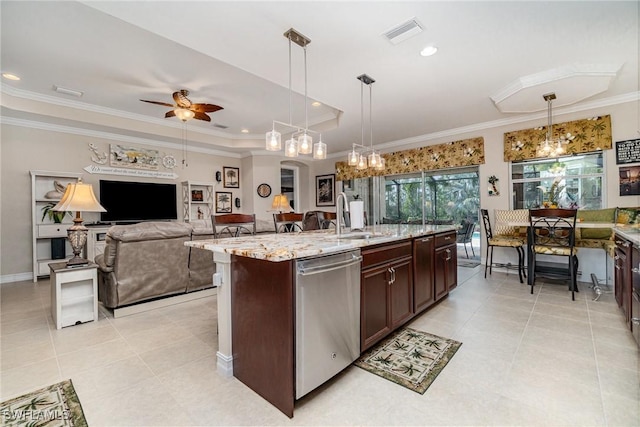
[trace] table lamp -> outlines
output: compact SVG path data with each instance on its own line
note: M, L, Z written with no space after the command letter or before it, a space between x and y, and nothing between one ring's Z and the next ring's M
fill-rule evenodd
M284 211L290 212L292 210L289 203L287 196L283 194L277 194L279 195L275 195L273 201L272 206L272 210L276 210L280 212L281 213Z
M81 211L92 212L107 212L97 200L90 184L84 184L80 178L77 183L72 183L68 184L62 197L59 203L54 206L51 210L58 211L76 211L76 215L73 221L74 223L67 231L67 235L73 251L74 256L67 263L68 267L82 266L88 264L89 260L82 258L80 255L86 243L88 230L83 224L83 220L81 216Z

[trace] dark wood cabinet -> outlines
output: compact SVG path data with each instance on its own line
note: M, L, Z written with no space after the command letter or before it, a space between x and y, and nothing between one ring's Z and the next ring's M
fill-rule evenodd
M456 265L457 261L456 254L456 244L445 246L435 249L435 272L434 287L435 299L438 300L448 294L450 290L454 288L457 284L457 269Z
M397 243L382 245L361 251L363 256L361 278L361 351L365 350L382 339L413 316L413 291L412 262L412 240L406 240Z
M622 311L626 323L630 327L631 317L631 281L632 247L630 242L616 234L615 240L616 244L614 255L614 264L615 298Z
M434 256L435 240L434 236L416 238L414 241L413 256L414 278L414 312L419 313L435 303L434 286Z

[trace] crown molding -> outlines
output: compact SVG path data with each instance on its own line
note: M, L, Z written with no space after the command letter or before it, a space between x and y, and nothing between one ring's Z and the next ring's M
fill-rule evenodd
M48 123L37 121L0 116L0 124L3 124L62 133L73 134L93 138L98 138L135 144L149 145L155 147L161 147L167 149L183 150L183 145L166 141L129 136L115 133L92 130L69 126ZM236 158L241 158L241 154L220 150L197 147L187 144L187 151L212 155Z

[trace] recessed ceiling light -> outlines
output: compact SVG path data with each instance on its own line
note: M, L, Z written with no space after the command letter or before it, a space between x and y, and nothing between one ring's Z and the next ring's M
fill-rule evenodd
M318 107L322 105L323 104L317 101L314 101L311 105L314 107Z
M438 48L434 46L426 46L420 53L420 55L426 57L434 55L438 50Z
M245 134L249 133L249 130L245 128L243 129L241 129L241 133L245 133Z
M2 73L2 76L7 79L10 80L18 81L21 80L20 77L10 73Z

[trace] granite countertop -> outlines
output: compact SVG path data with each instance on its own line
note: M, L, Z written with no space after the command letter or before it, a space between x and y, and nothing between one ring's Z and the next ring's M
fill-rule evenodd
M637 224L627 225L623 225L619 224L614 227L614 232L629 240L635 245L640 246L640 229Z
M385 224L372 227L366 227L364 231L356 232L344 231L340 240L333 229L291 233L266 234L242 237L187 241L184 245L211 251L266 260L276 262L332 253L410 238L431 235L456 230L458 225L430 225L396 224ZM362 237L369 234L368 238Z

